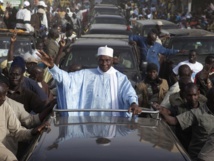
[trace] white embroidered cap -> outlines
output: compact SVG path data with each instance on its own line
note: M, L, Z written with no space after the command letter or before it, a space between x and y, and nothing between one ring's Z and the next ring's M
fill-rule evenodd
M105 47L99 47L98 49L97 56L101 56L102 55L106 56L113 57L113 49L108 47L107 48L107 44Z
M23 56L23 60L24 59L26 63L35 62L33 63L38 63L38 59L34 56L32 55L28 52L24 54L26 55Z
M162 21L158 20L157 23L157 25L162 26L163 25Z

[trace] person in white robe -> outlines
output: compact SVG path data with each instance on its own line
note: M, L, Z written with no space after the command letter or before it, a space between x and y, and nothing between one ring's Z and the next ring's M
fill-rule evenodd
M127 77L127 76L121 73L113 68L113 49L106 46L104 47L99 47L97 55L98 67L93 69L86 69L71 73L65 71L58 68L54 63L52 58L42 51L38 55L43 63L49 67L49 70L56 82L57 82L58 108L63 109L126 109L134 114L138 114L141 112L141 108L138 105L138 98L135 91ZM125 113L111 112L69 112L70 117L71 116L126 116Z

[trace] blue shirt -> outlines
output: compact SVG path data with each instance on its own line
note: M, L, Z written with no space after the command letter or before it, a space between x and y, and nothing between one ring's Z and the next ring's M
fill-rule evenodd
M110 86L110 78L109 74L102 74L96 69L86 69L75 72L69 73L60 69L55 65L50 71L53 77L57 83L57 94L58 104L59 108L64 109L113 109L112 104ZM128 109L133 102L138 103L138 98L135 91L127 77L123 74L118 71L116 72L117 82L117 86L118 104L119 109ZM108 116L112 116L112 113L106 112L98 112L100 113L94 112L73 112L68 115L77 116L101 116L103 115Z
M159 53L165 55L175 54L179 52L179 50L169 49L165 48L160 44L155 42L152 46L149 46L147 43L147 38L141 36L135 35L130 35L129 37L129 41L133 41L137 42L137 44L140 48L141 58L142 60L140 61L145 61L149 63L153 63L157 65L158 67L158 72L160 68L159 59L158 61L159 55L158 57Z

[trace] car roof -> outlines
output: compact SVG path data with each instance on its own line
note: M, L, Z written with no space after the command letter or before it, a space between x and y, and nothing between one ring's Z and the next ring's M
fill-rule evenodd
M34 151L31 155L29 161L38 160L54 161L59 159L65 161L75 160L76 161L94 161L98 160L107 161L114 161L119 160L128 161L133 160L138 161L142 161L142 159L149 161L165 160L184 161L190 161L187 155L182 149L181 145L177 141L172 133L171 129L162 121L150 118L143 118L133 119L118 117L109 117L105 116L95 117L86 116L82 117L77 117L74 116L70 117L58 117L56 118L52 117L49 121L51 124L51 132L44 132L41 137L38 138L38 142L36 142ZM105 138L111 141L101 145L97 138ZM58 148L51 148L55 145Z
M107 34L84 34L86 35L82 35L81 38L92 38L107 39L124 39L128 40L128 35L121 35Z
M124 17L120 15L113 15L103 14L99 14L101 15L97 15L93 18L120 18L124 19Z
M119 9L117 6L109 4L100 4L95 6L94 5L94 9L99 8L104 8L115 9Z
M111 38L107 39L93 38L94 39L90 38L79 38L72 46L72 48L79 48L79 46L101 46L105 45L114 46L127 47L129 46L128 42L128 38L127 40L121 39L117 39Z
M172 36L180 36L193 37L197 37L210 36L214 36L214 33L201 29L163 29L161 32L168 34Z
M127 28L127 26L126 25L116 24L92 24L91 27L91 29L100 29L101 30L108 29L111 30L109 29L114 30L126 30Z
M176 24L172 22L165 20L159 19L156 19L152 20L136 20L137 23L144 25L156 25L157 23L157 21L161 21L163 24L164 25L175 25L176 27Z

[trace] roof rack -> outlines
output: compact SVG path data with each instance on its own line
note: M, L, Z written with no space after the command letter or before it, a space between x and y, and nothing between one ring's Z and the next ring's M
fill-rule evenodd
M23 30L17 29L10 29L0 28L0 32L5 34L10 35L14 33L15 31L17 34L18 35L32 35L35 33L31 32L30 33Z
M126 109L56 109L56 106L53 108L54 116L56 116L56 113L61 112L128 112L128 110ZM156 119L159 119L159 113L158 109L157 111L151 110L153 109L142 108L142 109L141 113L146 114L157 114Z

